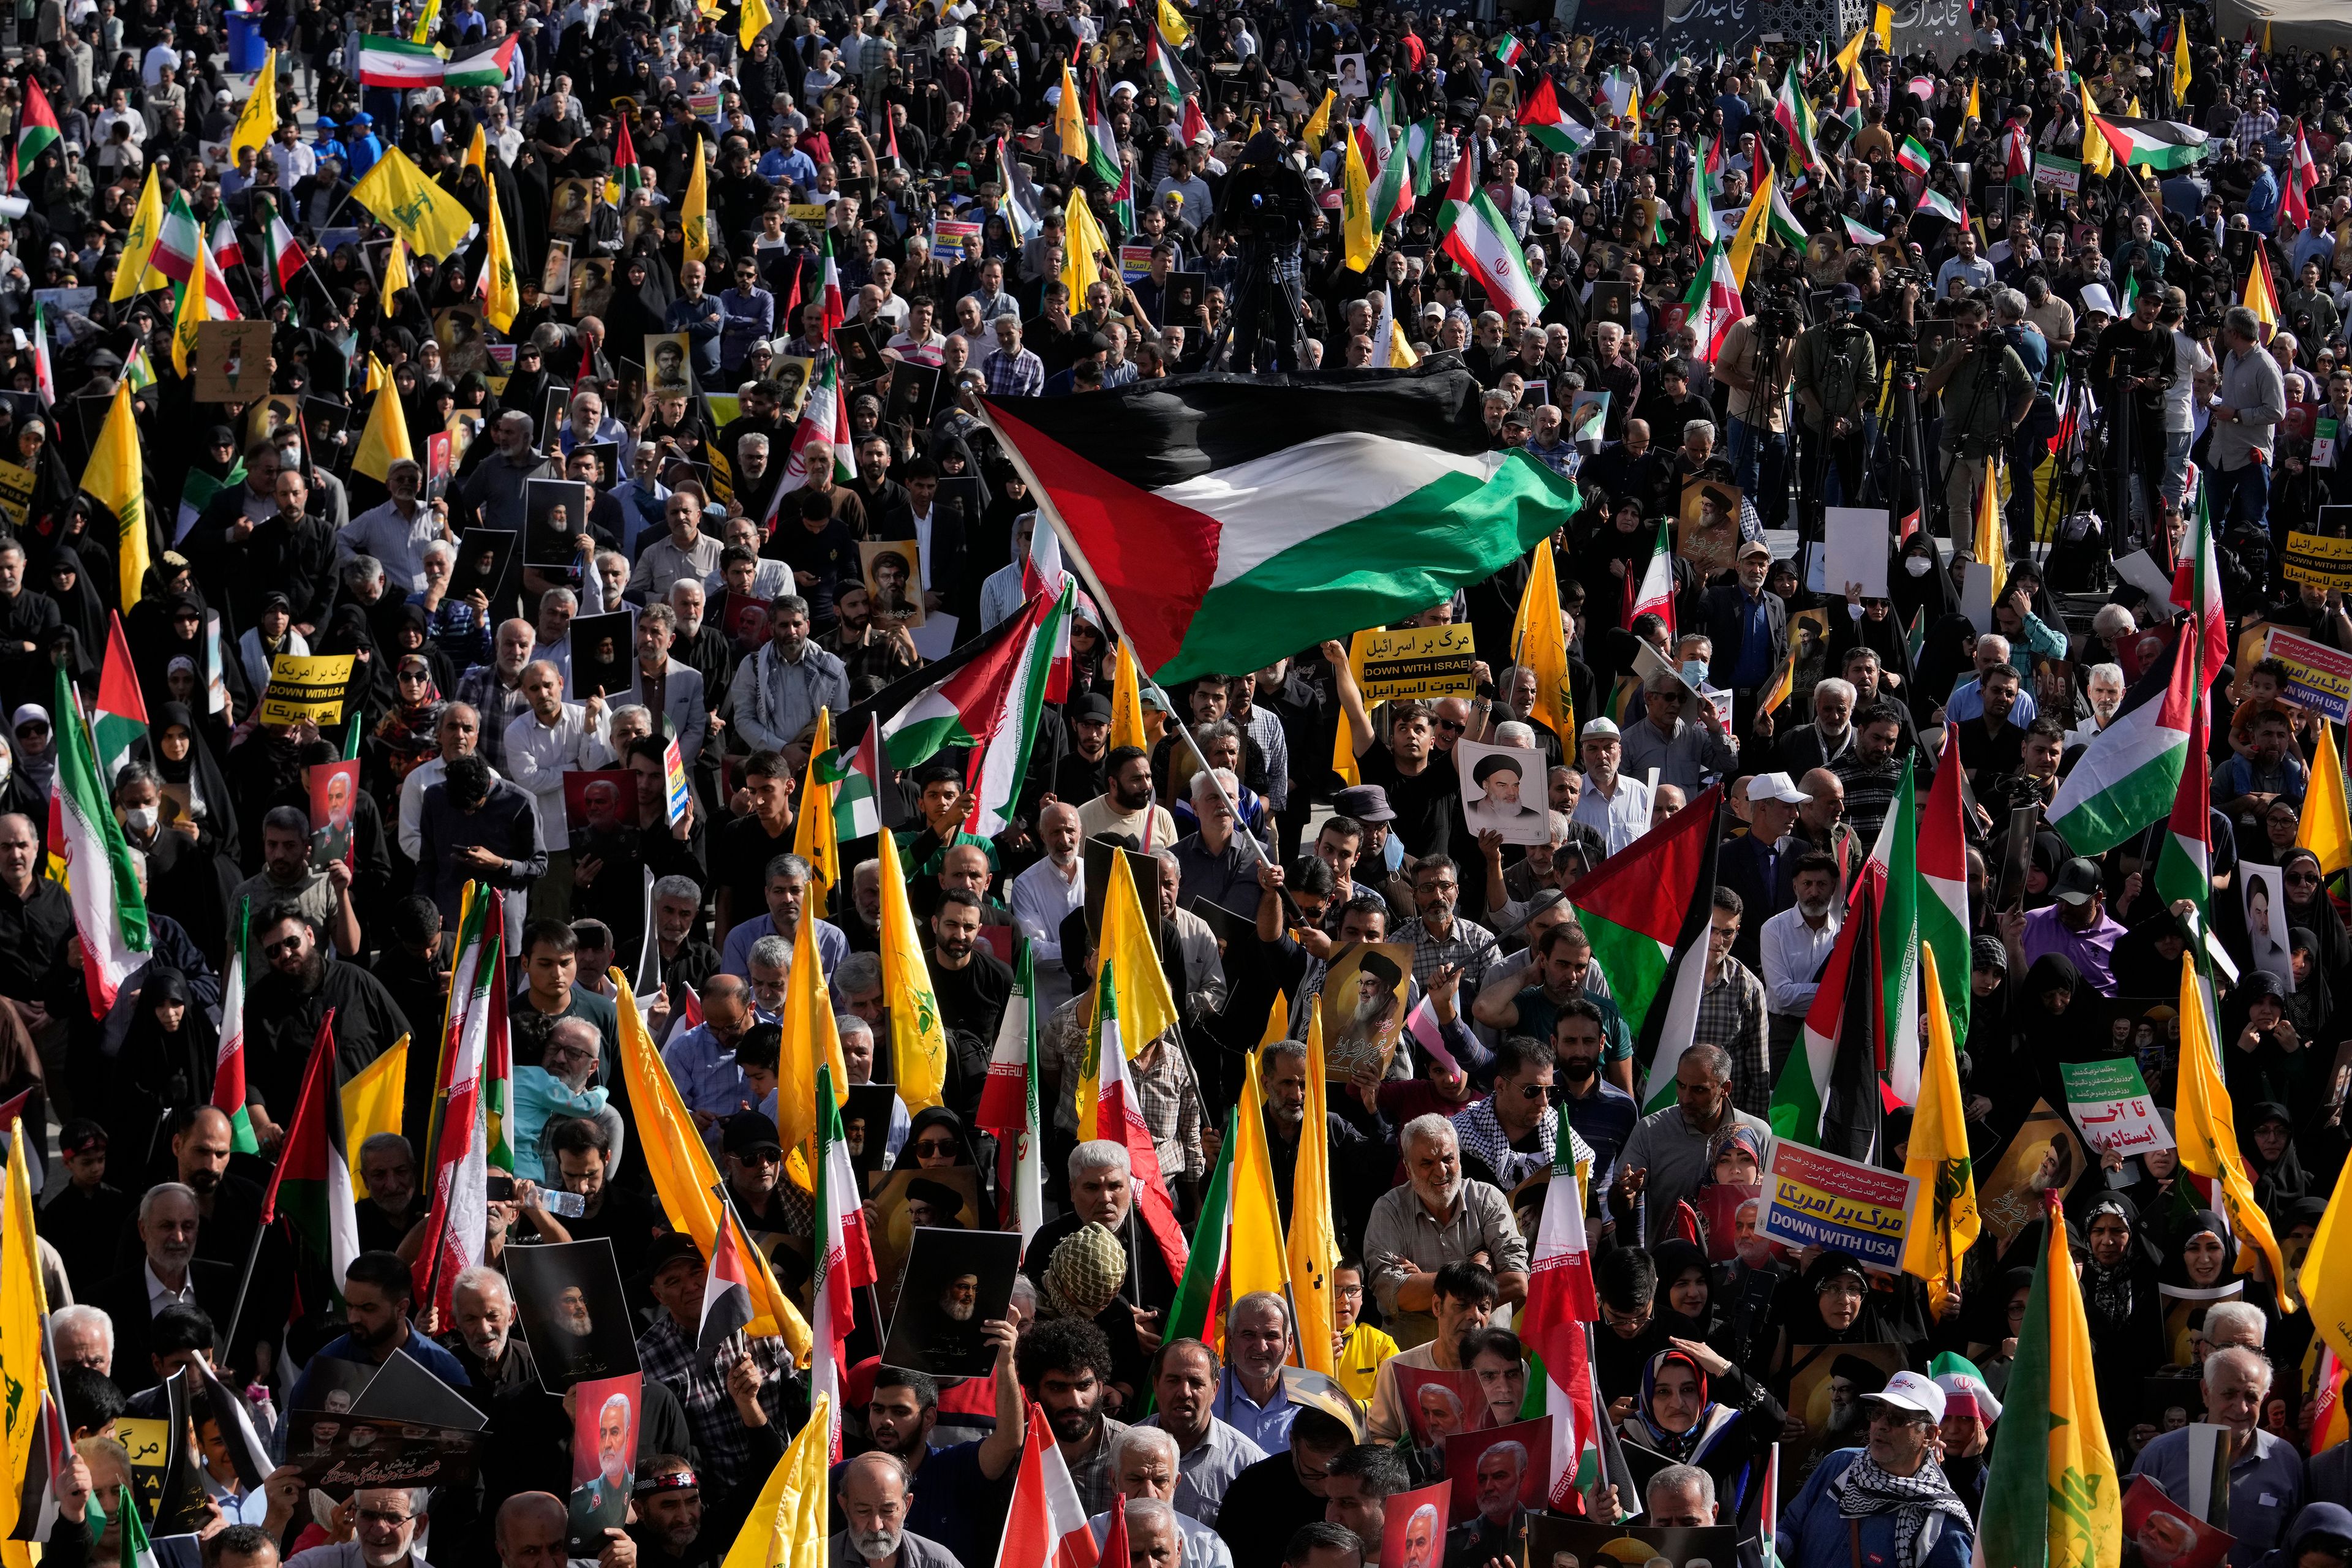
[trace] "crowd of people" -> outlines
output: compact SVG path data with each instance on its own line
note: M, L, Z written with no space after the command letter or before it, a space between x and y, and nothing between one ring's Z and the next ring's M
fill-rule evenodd
M1528 1561L1559 1515L1733 1531L1741 1562L1957 1568L1970 1559L2048 1226L2063 1223L2088 1318L2100 1413L2119 1470L2179 1508L2218 1426L2235 1568L2352 1563L2352 1451L2332 1335L2294 1279L2352 1147L2343 1126L2351 984L2338 730L2314 673L2352 651L2352 617L2327 567L2352 391L2352 78L2324 23L2223 37L2207 8L1981 6L1936 38L1822 8L1817 37L1709 37L1667 18L1579 32L1513 5L25 1L0 91L13 180L0 226L0 1093L34 1159L58 1386L57 1565L144 1561L139 1510L174 1568L708 1568L725 1560L761 1499L822 1370L775 1336L702 1342L711 1258L656 1192L622 1059L639 1021L779 1287L813 1310L810 1182L779 1129L796 949L823 968L878 1275L827 1385L844 1391L845 1449L828 1500L828 1560L866 1568L982 1568L1006 1533L1034 1405L1114 1568L1468 1568ZM1535 552L1404 622L1467 626L1465 685L1367 702L1346 634L1318 626L1258 668L1143 683L1139 730L1119 631L1082 575L1062 697L1048 704L1001 831L973 833L976 774L950 748L909 769L880 755L877 830L845 835L834 886L799 852L803 816L853 747L924 692L929 667L1027 613L1053 554L1053 500L1000 439L992 409L1102 396L1144 418L1147 383L1204 373L1465 376L1487 441L1577 485L1580 504ZM1759 1229L1776 1095L1906 776L1965 781L1970 1000L1958 1047L1971 1159L1991 1225L1932 1298L1926 1282L1834 1249L1791 1247ZM2175 1103L2183 952L2209 935L2159 884L2160 816L2095 856L2047 811L2135 688L2176 654L2184 582L2219 600L2235 660L2210 668L2210 931L2222 1076L2245 1173L2282 1248L2284 1279L2174 1149L2125 1154L2072 1121L2065 1067L2129 1065L2158 1107ZM1507 1443L1449 1467L1448 1432L1510 1425L1538 1405L1531 1254L1559 1169L1581 1169L1604 1419L1643 1461L1606 1500L1526 1489ZM496 900L506 932L511 1175L489 1198L485 1258L449 1284L432 1274L433 1131L464 914ZM1172 1212L1199 1255L1230 1198L1235 1128L1260 1121L1285 1226L1298 1224L1293 1173L1309 1147L1327 1163L1338 1312L1325 1379L1303 1372L1292 1300L1244 1293L1205 1313L1141 1212ZM1643 981L1580 909L1577 888L1719 801L1691 1044L1654 1084L1656 1032L1620 1006ZM909 1230L1020 1228L1014 1152L978 1121L1007 1011L1034 1005L1044 1222L1021 1236L1019 1272L957 1274L897 1365ZM1127 1067L1158 1175L1118 1139L1086 1138L1098 1017L1100 879L1124 850L1180 1017ZM352 1390L400 1353L478 1417L446 1483L319 1485ZM88 749L136 872L141 965L107 1005L64 885L62 752ZM354 1247L340 1262L262 1223L331 1018L350 1149ZM545 1298L526 1256L609 1242L643 1397L582 1423L594 1291ZM908 1106L882 953L904 902L946 1053L937 1103ZM213 318L269 322L267 396L200 400L187 279ZM283 660L350 656L338 700L291 718L265 701ZM136 422L143 502L89 479L120 388ZM148 1449L175 1420L203 1496L168 1531ZM361 183L381 168L461 208L454 247L419 245L415 205ZM1463 1508L1390 1541L1391 1500L1450 1476ZM1565 647L1517 640L1530 583L1556 584ZM1899 1168L1911 1129L1889 1111L1876 1163ZM223 1100L223 1041L240 1038L245 1094ZM2123 1549L2163 1563L2167 1516Z

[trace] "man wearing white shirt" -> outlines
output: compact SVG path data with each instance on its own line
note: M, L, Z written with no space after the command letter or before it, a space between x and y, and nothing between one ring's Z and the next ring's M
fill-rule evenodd
M435 731L438 753L415 768L404 780L398 807L398 840L404 852L414 861L422 852L422 809L426 790L444 780L448 761L475 752L481 733L478 710L460 700L445 704ZM494 780L501 776L494 767L490 774Z
M1036 982L1041 994L1057 1006L1073 994L1060 943L1061 926L1068 914L1082 908L1085 900L1084 863L1079 848L1082 837L1078 810L1066 803L1055 802L1042 812L1036 832L1046 857L1013 879L1010 899L1013 921L1030 941L1037 963Z
M591 697L583 705L563 701L564 677L555 664L541 658L525 669L520 684L530 707L510 722L505 739L506 759L513 781L535 796L550 854L548 873L531 888L530 912L532 919L568 920L572 869L563 795L563 775L567 771L597 769L612 765L615 757L608 742L609 717L602 697Z
M1026 601L1024 568L1030 554L1038 515L1033 511L1023 514L1016 520L1012 562L992 574L982 584L980 601L981 630L987 631L1017 615Z
M423 591L426 584L422 549L431 540L450 538L445 501L423 500L424 468L414 458L400 458L389 464L386 479L391 500L354 518L336 537L336 548L341 560L363 554L379 561L404 596Z
M1794 906L1767 920L1760 930L1759 944L1773 1061L1781 1060L1788 1044L1798 1037L1819 987L1817 978L1834 944L1841 925L1833 904L1838 868L1832 856L1816 850L1797 859L1793 875Z
M1580 732L1580 755L1586 779L1570 820L1591 827L1602 837L1606 854L1612 855L1625 848L1649 829L1654 794L1646 782L1622 777L1618 770L1622 759L1622 735L1617 724L1604 717L1589 721Z
M170 22L163 24L162 38L147 50L142 59L142 82L143 87L151 90L157 87L161 79L161 73L167 68L176 69L180 63L179 52L173 43L173 28Z

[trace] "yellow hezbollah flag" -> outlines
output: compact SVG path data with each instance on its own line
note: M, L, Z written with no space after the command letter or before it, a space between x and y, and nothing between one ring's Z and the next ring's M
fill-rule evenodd
M1118 645L1113 692L1111 699L1112 717L1108 743L1112 748L1131 745L1149 752L1152 743L1144 723L1139 694L1139 676L1134 661L1131 643L1122 637Z
M1299 1365L1336 1377L1336 1302L1332 1277L1340 1257L1332 1218L1325 1055L1318 1009L1311 1009L1307 1024L1304 1120L1293 1179L1293 1213L1287 1237L1287 1264L1297 1322L1297 1348ZM1276 993L1276 1008L1284 1006L1280 992Z
M1752 254L1763 234L1770 210L1775 171L1769 166L1764 171L1734 237L1728 258L1736 287L1743 289Z
M2276 292L2273 284L2264 247L2258 244L2252 249L2252 259L2242 300L2243 305L2253 311L2259 322L2276 331L2282 321Z
M1961 1261L1981 1232L1962 1098L1958 1076L1956 1046L1933 952L1923 944L1919 949L1927 1003L1928 1037L1919 1099L1908 1144L1904 1173L1919 1183L1906 1239L1903 1271L1927 1282L1930 1300L1930 1322L1942 1319L1948 1298L1959 1281Z
M1378 237L1369 203L1370 177L1359 143L1352 132L1343 134L1345 147L1342 173L1342 229L1347 268L1360 274L1368 271L1377 249Z
M2297 846L2311 850L2318 858L2323 879L2352 868L2352 816L2347 816L2347 793L2337 731L2332 721L2322 718L2323 738L2317 748L2297 829Z
M352 458L353 470L380 480L387 480L390 465L395 460L415 458L394 383L386 375L376 390L366 426Z
M785 1448L723 1560L720 1568L824 1568L827 1556L828 1462L833 1423L829 1394L815 1393L810 1415Z
M1981 113L1979 82L1973 76L1971 79L1969 97L1964 113L1964 119L1981 121Z
M0 1415L0 1529L1 1536L33 1522L23 1514L27 1479L48 1471L41 1426L49 1394L42 1324L48 1309L38 1254L29 1169L38 1131L19 1120L12 1124L11 1152L6 1163L5 1215L0 1215L0 1366L5 1366L8 1395ZM30 1562L22 1542L10 1542L18 1562Z
M886 1004L890 1018L892 1063L900 1098L911 1112L942 1104L946 1050L943 1025L925 959L893 836L887 828L878 835L881 899L879 938Z
M691 1235L708 1260L716 1240L722 1207L717 1194L720 1175L643 1022L627 976L616 967L611 971L619 1018L621 1064L637 1123L638 1147L672 1228ZM741 1247L754 1316L745 1331L755 1337L782 1337L795 1360L805 1363L813 1342L806 1321L776 1283L764 1254L755 1246Z
M2267 1261L2272 1280L2285 1281L2286 1274L2273 1231L2258 1202L2236 1141L2231 1099L2222 1080L2216 1036L2196 971L2193 952L2182 954L2182 982L2179 1005L2180 1037L2176 1100L2175 1131L2181 1165L2191 1173L2215 1180L2222 1211L2240 1244L2236 1266L2242 1271L2257 1253Z
M707 260L710 253L706 160L699 153L701 142L698 141L696 153L692 155L688 183L681 210L681 230L685 259Z
M1891 6L1882 2L1874 6L1871 30L1877 39L1882 49L1889 54L1893 52L1894 44L1892 31L1893 12Z
M2185 35L2185 17L2176 21L2173 57L2173 95L2176 104L2184 104L2192 78L2191 65Z
M2305 1255L2296 1281L2304 1302L2311 1313L2314 1331L2343 1361L2352 1361L2352 1182L2339 1180Z
M739 17L739 43L743 49L750 50L760 35L772 24L772 13L763 0L743 0Z
M1265 1125L1258 1053L1253 1051L1246 1059L1244 1089L1236 1107L1228 1245L1228 1303L1256 1291L1287 1294L1286 1251ZM1209 1325L1215 1342L1223 1342L1222 1322Z
M398 292L413 288L413 283L406 258L406 246L395 236L390 240L385 261L382 294L382 304L384 316L390 320L395 313L395 300Z
M512 251L499 205L495 183L488 185L489 230L487 257L480 283L485 316L501 333L510 329L521 307Z
M484 179L485 183L488 182L487 141L485 128L478 121L461 166L473 169Z
M195 353L201 324L210 319L206 283L210 271L209 251L197 258L190 279L179 285L179 298L175 314L171 357L176 373L184 378L192 374L191 364Z
M2081 158L2086 173L2105 176L2112 175L2116 166L2113 153L2105 137L2097 128L2094 121L2099 111L2087 84L2077 81L2084 118L2084 133Z
M2000 478L1997 459L1990 457L1985 459L1983 481L1977 504L1971 551L1976 562L1990 566L1991 573L1991 599L1997 603L2004 591L2007 573L2006 554L2000 495Z
M419 254L443 258L461 249L473 226L463 205L430 180L398 147L391 147L352 189L351 195L399 235Z
M1872 28L1865 27L1858 30L1835 57L1835 64L1841 78L1850 77L1856 68L1865 40L1872 36Z
M2063 48L2063 24L2054 27L2053 33L2053 71L2060 76L2068 75L2068 69Z
M1554 558L1549 539L1537 543L1512 631L1512 656L1514 662L1534 673L1536 692L1530 717L1550 729L1565 746L1573 746L1576 721L1570 683L1564 623L1560 608Z
M1083 302L1088 288L1100 279L1101 258L1108 253L1108 243L1082 191L1073 188L1066 212L1066 255L1061 279L1069 291L1069 298Z
M1336 89L1327 89L1326 95L1302 130L1301 136L1311 156L1319 154L1323 137L1328 133L1336 100Z
M367 1196L358 1157L367 1139L380 1132L401 1133L406 1068L411 1036L404 1034L396 1043L341 1086L339 1093L346 1147L351 1155L349 1174L355 1202Z
M1097 943L1098 964L1108 966L1118 984L1118 1036L1129 1058L1177 1021L1176 1008L1142 912L1134 880L1124 856L1113 856ZM1079 1141L1097 1138L1098 1066L1089 1053L1089 1068L1076 1087L1075 1107L1079 1121Z
M840 884L839 847L832 812L833 788L824 783L821 761L833 751L829 710L821 705L811 738L808 762L804 773L792 852L811 863L813 885L806 897L823 909L830 891Z
M782 1043L777 1077L777 1125L790 1178L804 1189L813 1191L817 1125L817 1069L820 1064L830 1068L836 1103L845 1100L849 1081L829 994L814 943L815 889L804 889L795 932L782 1023Z
M362 395L373 395L379 389L387 378L387 374L380 360L371 353L368 358L363 382Z
M141 600L151 563L149 535L143 500L143 458L127 379L118 383L114 397L81 479L80 489L105 506L112 514L117 529L120 599L126 610Z
M1175 6L1167 0L1160 0L1157 7L1160 29L1168 46L1172 48L1181 48L1188 43L1192 37L1192 30Z
M1077 86L1070 67L1066 63L1063 69L1058 101L1055 107L1055 130L1056 152L1083 164L1089 159L1089 142Z
M169 280L152 267L151 258L163 218L158 173L151 163L126 238L125 246L109 294L110 302L121 302L148 289L166 287Z
M233 166L240 152L248 147L259 153L278 126L276 79L276 49L269 48L235 128L229 148L229 159Z

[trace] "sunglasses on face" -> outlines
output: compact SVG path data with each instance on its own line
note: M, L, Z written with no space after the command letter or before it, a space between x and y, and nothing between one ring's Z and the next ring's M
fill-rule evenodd
M1436 721L1437 728L1444 732L1458 734L1465 732L1466 725L1462 721L1441 718Z

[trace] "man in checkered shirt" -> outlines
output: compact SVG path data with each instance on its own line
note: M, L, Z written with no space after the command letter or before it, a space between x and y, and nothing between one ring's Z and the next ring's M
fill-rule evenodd
M758 1484L782 1451L774 1426L803 1412L788 1410L785 1395L793 1384L793 1362L781 1337L740 1337L707 1360L697 1348L707 1268L693 1237L673 1232L657 1237L647 1252L651 1292L664 1312L636 1342L644 1375L663 1381L682 1403L704 1468L728 1489Z
M990 396L1033 396L1042 395L1045 379L1043 362L1035 353L1022 347L1022 326L1016 316L1007 315L996 319L993 327L998 347L981 365Z

